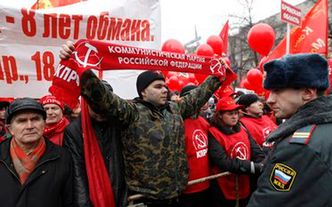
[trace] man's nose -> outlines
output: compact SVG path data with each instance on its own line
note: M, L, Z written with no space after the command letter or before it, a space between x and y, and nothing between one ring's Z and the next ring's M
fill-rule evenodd
M27 128L33 128L33 122L30 120L28 120L27 123Z
M268 99L266 100L267 104L271 104L275 102L275 96L273 92L272 91L269 95Z
M162 91L164 94L166 92L167 94L168 90L165 86L164 88L163 86Z

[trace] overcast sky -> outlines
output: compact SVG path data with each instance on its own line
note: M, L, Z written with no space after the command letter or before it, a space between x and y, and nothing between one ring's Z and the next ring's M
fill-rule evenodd
M230 15L244 16L245 10L239 2L245 2L245 0L203 0L199 1L193 0L160 0L161 8L162 36L162 43L169 39L178 39L183 45L193 39L194 39L195 24L199 35L203 38L199 41L203 44L210 35L218 35L224 24L228 18L230 19L230 27L234 22L234 18L229 18ZM260 19L265 18L280 12L281 4L281 0L254 0L253 9L253 13L254 21L256 22ZM285 2L296 5L304 1L305 0L285 0Z

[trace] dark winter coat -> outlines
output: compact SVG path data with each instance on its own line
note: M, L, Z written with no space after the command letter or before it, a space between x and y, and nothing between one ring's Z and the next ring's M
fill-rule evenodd
M258 188L253 194L247 207L275 207L279 206L296 207L327 207L332 206L332 107L332 96L327 97L320 97L304 105L289 119L280 125L277 130L271 133L268 139L271 142L275 142L264 171L258 182Z
M98 143L109 175L111 179L112 187L116 204L117 207L121 207L126 206L127 196L126 184L124 178L124 170L122 154L122 148L120 140L119 130L111 122L97 122L91 119L92 127L95 131ZM74 202L75 206L84 207L92 207L92 205L89 196L89 188L84 157L84 151L82 134L82 130L81 117L72 122L64 131L64 147L68 149L71 153L73 158L74 178L73 180L74 196Z
M94 111L101 114L107 113L114 120L116 120L123 125L126 129L122 138L124 150L126 181L130 190L144 194L146 197L154 199L170 199L179 196L187 185L188 177L187 161L186 157L183 120L197 112L208 100L216 89L220 86L220 81L215 77L210 77L197 88L191 91L188 95L184 96L180 103L168 103L164 107L158 108L151 104L140 99L136 99L132 102L127 101L108 91L101 82L91 71L86 71L81 78L81 94L88 102Z
M10 155L10 143L11 139L7 139L0 144L0 207L69 207L73 206L72 199L72 164L71 157L67 150L53 144L46 139L46 149L44 154L38 162L34 170L23 185L21 184L12 162Z

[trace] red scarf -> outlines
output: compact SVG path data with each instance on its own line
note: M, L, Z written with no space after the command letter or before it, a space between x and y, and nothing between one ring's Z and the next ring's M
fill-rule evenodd
M79 77L84 71L89 69L104 70L126 70L130 69L143 70L154 70L171 71L210 74L214 74L218 76L226 74L227 79L223 82L222 87L227 86L237 78L236 74L229 68L223 59L218 56L209 57L186 54L180 54L130 46L120 45L107 42L88 40L80 40L75 43L75 51L68 60L61 60L61 61L57 68L52 81L52 85L49 90L58 99L73 109L78 103L78 98L80 94L79 85Z
M66 126L69 125L69 122L64 116L60 121L55 124L51 126L45 127L44 132L44 136L48 138L51 142L57 145L62 146L63 144L63 133Z
M27 155L20 147L17 143L14 137L11 141L10 148L10 155L12 159L14 167L19 176L21 184L23 185L29 176L33 171L38 161L42 156L46 150L46 146L44 138L41 138L41 139L36 147L31 153Z
M94 207L115 207L115 202L112 188L111 181L107 172L104 162L97 140L94 130L91 127L91 122L88 110L88 106L82 98L81 102L82 112L81 110L82 128L84 144L84 150L86 169L88 178L90 198L92 202Z

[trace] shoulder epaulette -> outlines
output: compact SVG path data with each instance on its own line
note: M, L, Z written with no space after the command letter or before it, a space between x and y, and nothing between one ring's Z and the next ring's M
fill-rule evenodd
M309 143L311 136L316 126L317 125L309 125L302 128L301 128L294 132L294 133L291 137L289 141L289 143L303 144L306 145Z

